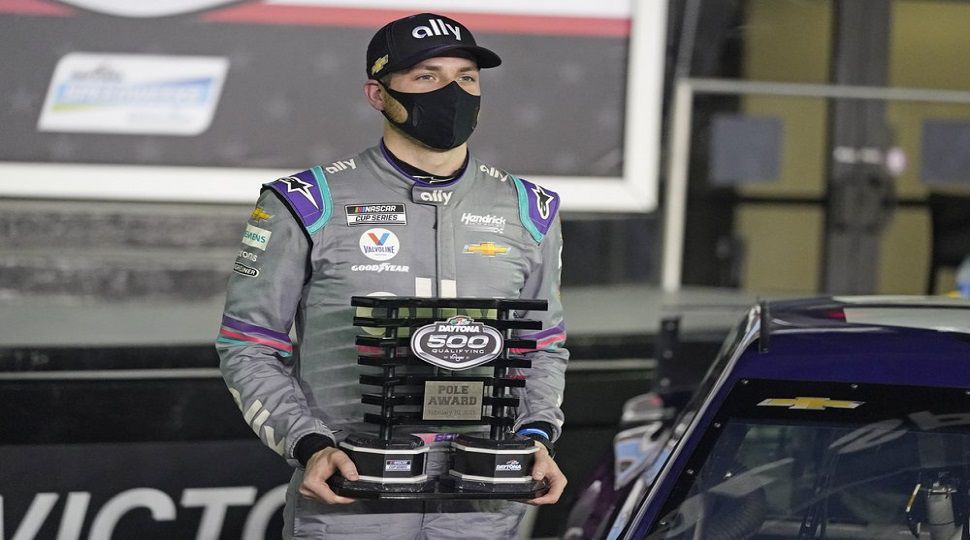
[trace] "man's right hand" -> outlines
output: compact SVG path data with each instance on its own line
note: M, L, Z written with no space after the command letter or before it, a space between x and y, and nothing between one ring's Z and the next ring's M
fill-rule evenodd
M348 480L358 480L358 474L355 466L346 453L334 447L330 447L321 450L312 455L307 464L302 482L299 488L299 493L304 497L328 504L342 504L353 503L355 499L340 496L333 492L326 481L334 474L339 471L342 476Z

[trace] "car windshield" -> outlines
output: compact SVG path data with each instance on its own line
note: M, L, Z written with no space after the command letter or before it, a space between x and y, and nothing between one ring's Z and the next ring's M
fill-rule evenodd
M743 381L732 392L684 467L651 528L650 538L689 539L791 539L816 538L845 539L907 538L966 539L970 505L970 398L965 390L877 385L824 385L778 381Z

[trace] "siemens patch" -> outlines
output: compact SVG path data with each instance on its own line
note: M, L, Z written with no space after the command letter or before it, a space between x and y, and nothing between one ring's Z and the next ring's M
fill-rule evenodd
M243 244L262 250L266 249L269 240L272 233L268 230L248 224L244 233L242 240Z
M407 225L405 204L383 203L375 203L373 204L363 204L345 205L345 209L347 224L351 226L358 225L373 225L377 224L386 225Z

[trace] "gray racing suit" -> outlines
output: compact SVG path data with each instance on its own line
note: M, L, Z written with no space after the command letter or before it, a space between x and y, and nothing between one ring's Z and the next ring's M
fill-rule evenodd
M356 309L350 306L351 296L378 295L438 297L538 298L548 300L549 311L517 313L520 317L542 320L544 330L517 334L537 341L537 349L527 352L533 367L522 374L528 379L514 429L543 427L552 442L558 438L564 418L560 408L568 357L559 291L561 236L558 195L470 157L462 174L448 183L430 184L415 179L399 168L381 144L353 156L267 183L247 224L229 283L226 307L217 344L224 378L244 417L263 442L297 467L287 497L285 535L296 537L338 537L342 529L361 539L367 530L384 537L476 536L494 538L513 533L523 505L512 503L417 503L363 502L331 507L301 498L296 491L303 472L294 452L299 439L313 433L338 441L351 432L373 432L376 428L364 424L355 336L363 330L351 325ZM296 345L289 337L295 327Z

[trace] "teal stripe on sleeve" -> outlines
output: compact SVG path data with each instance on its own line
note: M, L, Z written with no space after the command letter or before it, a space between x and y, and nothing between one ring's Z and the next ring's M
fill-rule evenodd
M238 340L224 337L220 337L216 339L216 343L223 343L228 344L250 346L254 345L254 343L248 341ZM274 348L273 349L283 357L287 357L291 356L291 353Z
M529 212L529 203L526 188L518 177L511 176L517 192L520 220L523 225L537 243L541 242L544 236L535 226L532 221Z
M308 232L313 233L325 226L332 216L333 210L333 205L332 196L324 172L320 166L313 166L311 171L318 186L324 208L323 212L320 218L311 225L306 228Z

